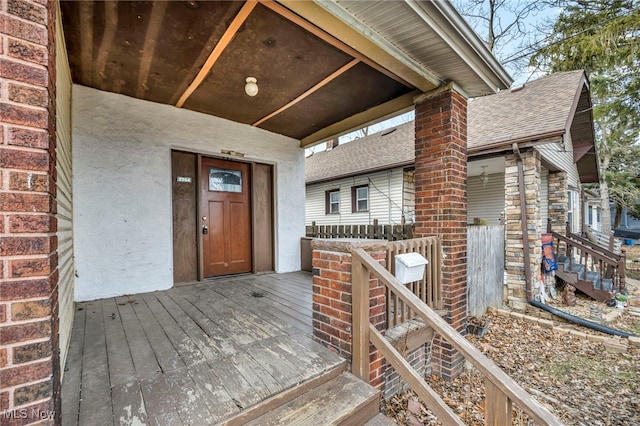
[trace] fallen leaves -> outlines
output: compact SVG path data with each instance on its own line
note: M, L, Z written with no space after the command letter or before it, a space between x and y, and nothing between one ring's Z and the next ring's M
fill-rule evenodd
M471 335L466 338L492 360L538 400L568 425L640 425L640 349L630 346L625 353L609 353L603 343L565 334L524 321L495 314L488 314L485 319L491 321L488 331L482 339ZM467 425L484 425L484 387L482 374L472 368L467 368L455 381L448 381L435 377L427 377L427 382L460 417ZM395 418L399 424L408 425L422 424L427 425L440 424L432 413L423 406L416 408L418 399L411 391L393 397L386 405L387 415ZM529 425L526 414L518 407L514 407L514 425ZM623 315L620 320L631 327L639 320L629 319L630 315Z

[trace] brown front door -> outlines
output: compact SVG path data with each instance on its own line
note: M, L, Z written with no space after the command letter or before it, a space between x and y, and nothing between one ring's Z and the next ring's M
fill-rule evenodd
M203 158L201 175L200 230L202 236L203 260L203 274L204 278L216 276L250 272L252 267L251 258L251 220L250 195L250 165L245 163Z

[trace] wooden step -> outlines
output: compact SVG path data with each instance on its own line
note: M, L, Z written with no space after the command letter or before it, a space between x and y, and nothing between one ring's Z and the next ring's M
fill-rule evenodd
M219 423L219 425L230 426L237 426L244 425L266 413L271 411L328 382L338 377L347 371L347 362L344 360L335 366L312 378L302 382L291 388L277 394L255 405L251 406Z
M596 288L594 282L585 280L581 278L580 274L574 271L565 271L564 265L561 264L556 272L556 276L579 290L597 301L604 302L610 299L609 291L600 288ZM606 288L611 286L606 283L603 283Z
M300 395L296 398L269 412L258 417L246 424L255 426L284 425L364 425L379 413L380 401L380 392L350 373L345 372L337 377Z

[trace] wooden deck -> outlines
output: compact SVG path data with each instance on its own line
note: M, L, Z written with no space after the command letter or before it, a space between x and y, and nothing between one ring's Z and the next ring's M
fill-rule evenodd
M192 424L197 425L215 424L257 405L267 406L274 395L344 366L344 360L311 340L311 275L303 272L284 274L252 275L214 280L164 291L79 303L76 307L74 328L62 387L63 425L147 424L154 425Z

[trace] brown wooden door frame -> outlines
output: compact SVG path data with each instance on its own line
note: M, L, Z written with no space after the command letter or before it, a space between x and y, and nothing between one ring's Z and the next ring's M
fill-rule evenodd
M208 159L247 164L250 168L251 185L250 189L251 241L252 251L251 255L252 273L275 271L275 180L275 165L269 163L246 161L172 149L172 178L173 182L172 207L174 224L173 229L173 251L174 285L193 283L204 279L203 262L203 245L201 230L201 197L202 159ZM192 167L176 167L175 157L191 158ZM192 197L182 197L180 193L176 193L176 188L184 189L188 186L192 186ZM187 207L175 203L191 203L192 214L187 216ZM191 234L195 240L186 241L185 234ZM175 220L179 220L181 226L176 227ZM185 226L190 226L192 231L186 230ZM192 269L189 273L189 262ZM176 232L181 232L179 236Z
M275 214L274 208L275 204L275 180L274 165L265 163L254 163L252 165L252 222L253 272L257 273L271 271L275 271L275 224L274 220Z

